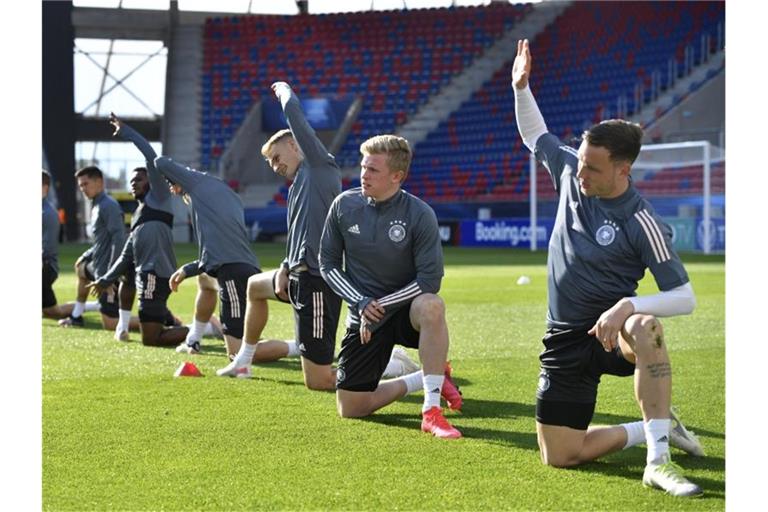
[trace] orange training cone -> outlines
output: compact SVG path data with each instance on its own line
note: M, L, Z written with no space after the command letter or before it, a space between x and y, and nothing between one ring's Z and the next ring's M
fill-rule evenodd
M183 376L190 377L202 377L203 375L197 367L193 362L183 362L179 367L174 374L175 377L179 377Z

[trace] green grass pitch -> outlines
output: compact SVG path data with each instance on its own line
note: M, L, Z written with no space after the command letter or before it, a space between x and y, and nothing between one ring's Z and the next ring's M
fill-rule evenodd
M724 257L684 256L699 303L692 315L663 321L673 366L673 401L687 426L700 436L708 457L695 459L673 449L674 458L706 493L697 500L673 498L641 486L645 447L635 447L572 470L548 468L540 463L535 433L534 400L546 308L546 256L522 251L446 248L446 272L441 293L446 302L451 342L450 357L465 398L463 413L448 416L466 437L457 441L441 441L419 432L421 393L410 396L361 421L337 418L334 394L306 391L297 359L255 366L253 381L217 378L214 371L225 364L223 342L206 338L203 355L177 355L174 350L143 347L136 332L129 343L114 342L111 333L100 329L97 313L86 313L86 329L61 329L51 320L42 320L43 358L43 508L47 510L178 510L302 509L319 510L723 510L725 505L725 432ZM600 387L595 422L611 424L639 419L631 378L606 377ZM65 246L62 251L62 274L54 286L60 303L74 299L75 279L70 267L83 246ZM293 338L292 314L288 306L270 302L270 319L264 334L268 337ZM195 286L191 279L169 300L170 308L188 322L192 314ZM265 269L275 268L283 254L277 244L255 244L254 249ZM204 378L173 378L173 371L185 360L195 361ZM179 264L194 259L195 249L190 244L177 247ZM657 290L649 273L640 285L640 294ZM523 274L531 277L530 285L517 286L516 279Z

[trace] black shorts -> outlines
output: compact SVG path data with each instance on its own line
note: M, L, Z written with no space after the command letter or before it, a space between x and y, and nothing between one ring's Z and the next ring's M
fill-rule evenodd
M341 300L324 281L322 277L310 275L306 270L302 272L292 272L289 276L288 296L294 309L295 325L295 335L301 355L316 364L323 365L330 365L333 361L335 345L335 337L340 314Z
M99 295L98 300L100 306L99 309L100 313L111 318L119 318L119 305L118 286L116 283L106 291ZM85 275L88 280L92 282L96 280L93 266L93 262L88 262L85 266ZM121 277L122 280L133 284L135 279L135 270L133 266Z
M58 275L54 269L49 264L44 262L42 270L42 308L44 309L52 307L57 305L57 300L53 288L53 283L57 280Z
M350 391L374 391L377 387L391 356L392 350L396 343L411 348L419 348L419 332L414 329L410 321L410 307L406 306L401 309L390 318L373 333L370 341L366 344L361 343L358 327L348 328L342 341L339 357L337 376L337 389L342 389Z
M247 283L250 276L260 273L260 269L246 263L233 263L221 265L213 272L206 272L216 278L219 286L220 312L220 318L223 334L242 339L244 331L244 320L247 301Z
M151 272L140 272L137 282L137 290L139 298L139 316L140 322L152 322L166 324L170 313L167 308L167 301L170 294L169 277L159 277L155 273Z
M626 360L618 347L613 352L606 352L598 340L583 329L575 330L562 330L550 328L543 339L545 349L540 355L540 372L537 393L537 403L536 418L539 423L564 426L585 430L592 418L596 401L601 375L629 376L634 374L635 365Z

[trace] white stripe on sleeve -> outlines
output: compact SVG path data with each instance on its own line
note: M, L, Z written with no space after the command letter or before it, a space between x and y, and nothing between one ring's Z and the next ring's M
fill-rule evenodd
M418 283L415 282L403 289L384 297L378 301L381 306L385 306L406 300L422 293Z
M356 302L359 302L363 298L345 278L339 273L337 269L333 269L328 275L329 278L334 285L346 295L351 298Z

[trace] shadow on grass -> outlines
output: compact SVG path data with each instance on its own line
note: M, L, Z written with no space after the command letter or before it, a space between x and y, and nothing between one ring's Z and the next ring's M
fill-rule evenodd
M535 405L527 403L495 401L468 398L464 400L461 414L446 413L446 418L461 431L466 439L479 439L489 443L529 450L538 451L537 438L535 428ZM635 482L641 480L645 456L645 448L641 446L627 451L623 451L610 455L603 459L566 470L588 472L598 474L619 476ZM721 473L725 470L725 459L718 457L693 457L673 449L673 459L685 469L692 470L706 470ZM369 417L359 420L413 430L420 430L421 416L416 411L412 414L387 414L385 409ZM725 494L724 483L716 479L695 477L693 480L705 490L704 499L723 499ZM471 421L476 418L509 419L509 429L497 429L483 428L462 424L464 419ZM638 420L634 417L604 413L595 414L593 423L614 425ZM401 401L417 405L421 404L421 397L414 395L405 396ZM530 428L524 431L512 430L512 425L520 425L518 420L528 421ZM722 434L707 432L696 428L704 435L721 436Z
M574 471L599 475L619 476L640 483L645 463L645 447L637 447L627 451L623 451L599 460L587 463L573 468L563 469L552 468L553 471ZM712 471L724 474L725 468L725 460L720 457L695 457L672 450L673 461L683 467L683 475L690 475L690 470L703 470ZM725 498L725 481L699 476L689 478L703 489L704 495L697 499L715 499L720 500Z

